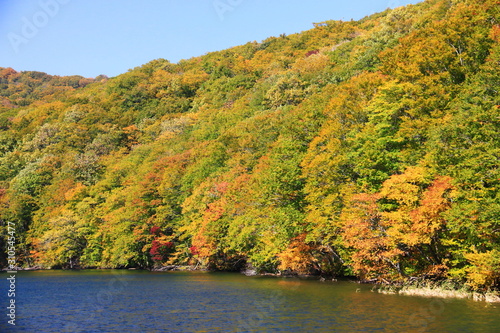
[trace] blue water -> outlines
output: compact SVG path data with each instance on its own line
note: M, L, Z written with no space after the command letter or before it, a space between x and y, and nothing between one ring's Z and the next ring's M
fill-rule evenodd
M450 300L382 294L371 292L371 286L345 281L327 282L285 278L248 277L237 274L190 272L155 272L135 271L90 270L86 271L56 271L18 272L16 283L16 327L7 323L7 283L2 283L2 307L4 311L0 325L0 332L223 332L496 332L500 332L500 304L495 305L467 300ZM6 281L7 274L1 274L2 281Z

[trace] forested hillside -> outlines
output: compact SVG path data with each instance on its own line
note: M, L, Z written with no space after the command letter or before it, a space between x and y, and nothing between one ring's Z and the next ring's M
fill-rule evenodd
M416 5L394 9L353 22L331 21L315 24L313 29L297 34L270 38L179 62L156 60L114 78L52 77L42 73L0 69L0 216L3 249L8 247L8 222L15 224L18 265L47 267L150 267L169 264L189 264L224 270L237 270L249 265L262 272L286 272L358 276L362 279L395 281L408 278L449 279L481 291L500 287L500 2L496 0L428 0ZM5 253L1 265L8 264Z

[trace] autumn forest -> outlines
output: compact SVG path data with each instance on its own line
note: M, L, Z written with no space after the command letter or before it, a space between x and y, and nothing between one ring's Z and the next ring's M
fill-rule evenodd
M15 225L18 265L26 267L59 268L150 268L168 265L190 265L213 270L236 271L250 268L262 273L311 274L327 276L353 276L366 281L399 281L411 279L449 281L480 291L500 289L500 2L496 0L427 0L421 3L379 13L357 21L325 21L302 33L278 36L175 63L158 59L113 78L58 77L39 72L19 72L11 68L0 68L0 247L8 248L7 222ZM5 249L0 257L0 266L8 266Z

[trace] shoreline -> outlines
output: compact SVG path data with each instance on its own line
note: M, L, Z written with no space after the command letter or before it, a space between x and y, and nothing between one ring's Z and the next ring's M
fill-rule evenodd
M395 294L404 296L433 297L445 299L467 299L479 302L494 303L500 303L500 292L483 292L485 293L462 289L452 289L436 285L434 286L426 286L408 285L404 286L390 285L379 285L374 287L375 291L382 294Z
M402 285L394 283L383 284L372 281L364 281L355 279L352 277L342 277L357 283L369 284L373 285L372 291L384 294L393 294L405 296L431 297L447 299L468 299L479 302L494 303L500 303L500 291L483 293L464 289L459 289L447 288L437 284L433 285L420 285L414 284ZM166 265L168 266L156 267L148 269L142 268L99 268L95 267L64 269L59 270L75 271L95 269L96 270L107 270L111 269L124 270L144 270L152 272L219 272L196 266L184 265ZM266 273L258 273L254 270L246 270L238 272L231 272L251 277L263 277L265 276L279 278L294 278L316 280L322 282L329 281L336 282L337 278L331 278L327 279L321 276L311 275L288 274ZM16 268L15 271L33 271L56 270L51 268L43 268L35 265L34 267ZM2 267L1 271L6 272L10 270Z

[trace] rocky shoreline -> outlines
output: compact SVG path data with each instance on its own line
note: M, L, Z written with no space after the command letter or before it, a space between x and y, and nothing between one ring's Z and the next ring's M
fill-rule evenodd
M457 299L470 299L474 301L483 301L489 303L500 303L500 292L480 292L468 290L464 288L458 289L444 287L444 286L435 284L419 285L411 284L402 286L394 284L385 284L383 285L376 285L373 290L385 294L396 294L408 296L435 297L446 299L456 298Z

